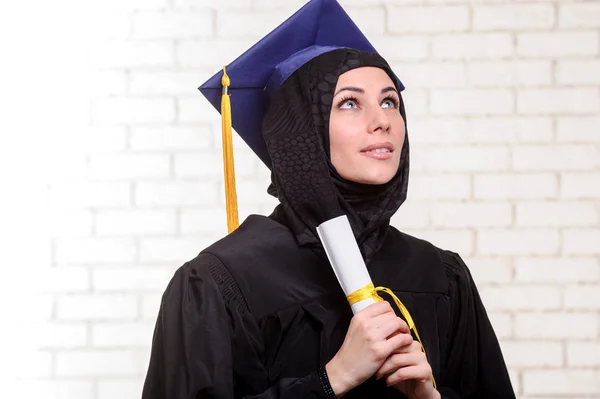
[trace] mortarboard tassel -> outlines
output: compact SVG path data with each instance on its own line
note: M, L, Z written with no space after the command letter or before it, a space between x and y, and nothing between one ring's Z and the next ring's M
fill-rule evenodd
M223 160L224 164L224 174L226 201L227 223L229 233L235 230L239 225L234 163L232 137L232 126L231 105L228 90L230 84L230 80L226 72L226 68L224 65L223 70L223 76L221 80L223 88L221 105L222 127Z

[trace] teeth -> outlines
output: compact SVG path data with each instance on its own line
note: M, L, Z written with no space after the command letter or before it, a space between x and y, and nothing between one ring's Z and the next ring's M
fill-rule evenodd
M384 153L390 152L389 149L385 148L377 148L375 149L369 151L371 152L378 153L382 153L386 152Z

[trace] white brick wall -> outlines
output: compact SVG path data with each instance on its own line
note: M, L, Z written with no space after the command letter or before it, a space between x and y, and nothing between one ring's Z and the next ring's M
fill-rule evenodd
M15 202L25 216L6 235L9 241L23 231L24 243L11 245L0 280L0 311L7 320L0 332L0 380L18 376L2 389L10 398L111 399L139 397L161 295L175 269L226 232L218 113L202 98L196 87L307 1L245 0L114 0L96 3L88 12L95 18L71 18L46 30L48 45L35 52L39 58L69 60L46 71L36 90L52 95L41 107L44 117L32 112L33 90L19 89L28 110L22 124L41 122L19 138L38 132L35 140L24 139L31 164L2 167L16 183L14 193L26 193ZM405 83L412 165L408 200L391 222L403 230L460 253L470 267L503 348L519 399L600 399L600 1L341 0ZM270 174L236 136L235 144L240 215L269 212L275 201L265 193ZM27 292L17 312L8 305L16 299L8 293L15 288ZM15 205L0 205L0 212L15 215ZM95 21L69 30L74 21ZM85 12L71 4L70 16ZM24 61L16 70L28 71Z

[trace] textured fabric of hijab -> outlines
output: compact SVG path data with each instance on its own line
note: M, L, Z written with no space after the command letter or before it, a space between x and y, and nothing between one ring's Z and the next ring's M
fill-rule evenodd
M367 265L385 239L390 218L406 199L409 170L409 154L408 135L405 136L399 168L396 174L388 183L381 185L362 184L346 180L338 174L329 157L329 120L335 88L340 75L352 69L369 66L383 69L390 77L398 89L394 75L386 61L377 54L348 49L331 51L315 58L296 71L274 94L263 122L263 135L272 162L272 183L267 192L279 198L280 204L273 214L283 216L300 245L321 246L316 230L318 225L328 220L346 214ZM400 96L400 112L406 124L404 104Z

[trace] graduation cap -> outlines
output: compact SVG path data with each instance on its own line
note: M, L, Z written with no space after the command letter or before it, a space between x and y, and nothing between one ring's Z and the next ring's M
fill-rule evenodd
M231 127L235 130L263 162L267 167L271 168L271 161L262 134L262 121L267 109L269 96L291 75L307 62L324 53L342 48L349 48L371 52L376 52L374 48L336 0L311 0L304 6L274 30L199 87L201 92L222 115L224 165L228 222L229 232L233 231L238 225L232 146ZM400 88L404 88L399 81Z

